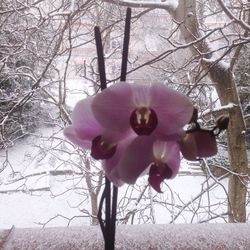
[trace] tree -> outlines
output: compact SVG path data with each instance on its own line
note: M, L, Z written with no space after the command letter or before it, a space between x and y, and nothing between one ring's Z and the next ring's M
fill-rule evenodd
M44 106L49 97L42 90L48 88L49 83L54 76L55 72L52 65L53 51L58 46L54 34L54 27L47 20L43 20L42 13L39 13L39 1L25 5L24 2L6 1L1 3L0 9L1 35L0 58L1 62L0 75L1 106L0 111L0 117L1 139L0 148L6 148L12 145L17 139L35 131L33 130L42 124L44 120L51 121L49 111Z
M239 53L238 60L235 65L235 76L237 84L237 88L239 89L239 96L242 107L245 120L246 124L246 135L248 148L249 150L250 144L250 136L249 132L250 124L250 115L249 117L250 112L250 108L249 104L250 94L249 96L250 90L250 77L249 73L248 73L250 69L248 64L250 53L249 45L245 45L241 47L241 52Z
M30 179L37 175L43 176L46 175L46 170L36 174L27 174L24 168L20 170L19 166L12 167L12 159L8 159L8 151L10 147L17 143L19 139L31 134L35 135L39 127L47 127L58 126L62 130L63 124L70 123L69 108L66 102L66 80L69 68L69 64L72 50L82 43L81 39L89 39L86 43L91 43L92 39L88 36L93 32L86 29L84 34L79 34L79 20L83 17L95 1L79 1L75 2L67 1L53 1L40 0L27 3L24 1L5 1L0 7L1 36L0 57L1 62L0 73L0 105L0 126L1 130L0 139L0 147L2 148L3 158L1 170L2 175L11 175L9 182L24 180L23 188L26 189L26 180ZM42 156L42 158L50 157L54 154L55 158L61 163L61 157L55 153L64 151L61 147L63 139L54 135L46 139L53 145L58 142L57 150L43 148L38 151L37 159ZM90 183L88 172L91 164L87 158L82 158L79 166L77 174L81 174L86 177L94 207L94 201L97 200L98 192L94 193L94 188L90 188ZM67 175L67 172L58 170L57 175L63 174ZM44 138L40 133L37 137L32 138ZM55 173L50 171L50 175L55 176ZM82 151L79 155L84 155ZM72 43L78 43L74 46ZM35 145L37 148L41 145Z
M216 51L209 46L208 39L211 34L217 30L207 31L203 36L197 16L196 1L192 0L184 1L185 0L176 1L156 2L138 1L119 1L105 0L108 2L126 6L152 9L157 8L166 9L177 23L177 28L186 44L182 45L172 45L177 49L183 47L189 47L193 55L200 60L200 64L202 68L202 72L199 78L209 74L210 79L214 83L221 105L226 105L230 103L234 104L233 108L228 110L230 118L230 122L228 130L228 150L230 162L230 169L232 174L229 180L229 222L246 222L246 204L248 165L245 135L242 131L246 131L243 115L234 78L232 71L232 65L225 65L222 59L226 57L229 53L242 44L249 42L248 38L241 38L241 33L249 34L249 16L245 10L245 5L238 6L237 10L231 10L225 6L224 1L218 1L222 9L229 18L225 25L219 28L224 36L223 31L227 25L236 25L239 31L239 35L231 42L229 41L225 52L219 57L216 56ZM245 12L245 19L241 18L241 12ZM199 81L198 79L195 83L196 85ZM233 3L230 5L234 7Z

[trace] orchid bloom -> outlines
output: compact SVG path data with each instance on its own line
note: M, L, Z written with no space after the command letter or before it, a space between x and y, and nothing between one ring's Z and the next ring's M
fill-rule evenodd
M194 109L192 104L187 97L169 88L162 84L156 83L151 85L141 84L130 84L126 82L120 82L104 90L94 97L90 97L80 101L73 110L72 119L72 124L64 130L65 136L74 143L82 148L91 149L91 155L96 159L100 159L104 160L104 168L106 176L118 187L124 183L134 184L138 177L149 173L148 183L157 191L161 193L160 184L166 179L174 178L178 172L180 163L180 149L182 152L183 156L194 161L198 157L209 156L216 153L217 150L213 132L210 131L198 130L193 133L185 133L182 127L194 119Z
M130 84L125 82L121 82L103 91L94 98L92 105L92 109L95 117L101 126L114 132L131 134L129 138L120 142L113 157L104 161L104 167L106 175L112 182L119 186L124 182L130 184L134 183L138 177L149 172L149 184L160 193L160 183L165 179L173 178L178 172L180 161L179 146L177 142L184 134L183 130L183 126L190 121L193 111L193 106L187 97L161 84L154 84L150 85L140 84Z
M189 122L193 112L193 106L187 97L174 90L173 90L162 84L156 83L151 85L141 84L131 84L124 82L120 82L104 90L95 97L92 104L92 108L95 118L103 128L119 133L125 133L132 129L138 136L155 134L159 138L163 140L178 139L183 133L183 126Z
M96 159L107 159L112 157L116 150L117 144L131 133L141 135L149 135L153 132L163 139L179 138L183 132L182 127L187 123L190 118L192 110L192 105L188 98L181 94L161 84L146 85L140 84L130 84L125 82L121 82L106 89L94 97L90 97L80 101L73 110L72 119L72 125L66 128L64 132L65 136L74 143L84 148L91 149L92 156Z

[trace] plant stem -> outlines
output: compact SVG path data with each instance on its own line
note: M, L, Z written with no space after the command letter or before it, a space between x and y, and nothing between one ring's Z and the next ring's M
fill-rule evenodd
M115 250L115 242L116 222L117 206L118 188L115 186L111 187L111 184L107 177L105 177L105 187L100 201L98 214L98 218L103 235L105 243L105 250ZM97 53L98 60L98 64L100 79L100 84L101 90L103 90L107 87L106 80L105 63L104 59L102 41L101 37L101 33L99 27L95 27L95 37ZM123 47L122 58L121 75L120 80L125 82L126 78L127 67L128 53L130 33L131 9L127 8ZM104 201L105 203L105 220L102 219L102 212ZM113 190L112 201L111 200L111 189Z

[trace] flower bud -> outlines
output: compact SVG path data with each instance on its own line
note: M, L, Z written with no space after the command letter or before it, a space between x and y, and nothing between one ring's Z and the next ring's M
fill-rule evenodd
M224 130L228 128L229 120L229 116L225 115L221 115L216 121L216 127L220 129L220 130Z

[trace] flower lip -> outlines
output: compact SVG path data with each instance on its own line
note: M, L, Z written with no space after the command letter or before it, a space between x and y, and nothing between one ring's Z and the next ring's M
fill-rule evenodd
M130 117L130 124L135 133L139 135L150 135L155 129L157 127L158 121L156 113L154 110L146 107L140 107L142 108L138 108L133 111Z
M92 141L91 152L91 156L97 160L104 159L108 159L112 157L115 154L117 146L116 144L112 144L107 142L104 140L103 141L102 135L97 135Z
M169 179L172 177L173 173L172 169L165 163L153 163L150 168L148 182L149 180L149 183L157 192L162 193L160 186L161 182L165 179Z

